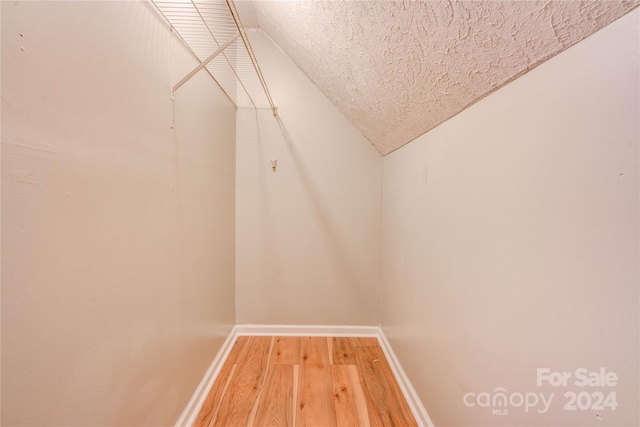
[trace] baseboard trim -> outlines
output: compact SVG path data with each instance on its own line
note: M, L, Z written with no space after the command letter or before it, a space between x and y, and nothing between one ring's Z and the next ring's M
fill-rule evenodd
M402 367L383 331L376 326L316 325L236 325L232 330L219 351L178 421L175 427L192 427L212 385L221 369L238 336L330 336L373 337L377 338L411 410L419 426L424 427L435 427Z
M269 336L322 336L349 337L378 337L380 330L377 326L358 326L336 325L260 325L249 324L245 325L236 325L238 335Z
M210 390L235 342L237 335L237 325L231 331L209 367L189 402L177 422L175 427L192 427L196 420L199 412Z
M418 424L422 427L435 427L410 381L403 369L399 361L385 335L382 329L378 328L378 338L383 351L395 376L409 406Z

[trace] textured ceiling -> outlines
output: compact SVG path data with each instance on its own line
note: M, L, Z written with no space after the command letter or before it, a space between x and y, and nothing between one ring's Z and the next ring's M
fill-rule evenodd
M639 0L465 1L265 1L237 2L245 26L258 26L270 36L315 84L371 142L384 156L431 129L493 91L635 8Z

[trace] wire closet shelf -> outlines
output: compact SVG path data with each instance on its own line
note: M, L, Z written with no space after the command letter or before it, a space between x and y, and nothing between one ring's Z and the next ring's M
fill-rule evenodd
M276 117L276 109L239 17L233 0L152 0L152 2L168 22L173 30L200 64L172 88L172 94L194 75L204 68L224 92L231 102L237 107L270 108Z

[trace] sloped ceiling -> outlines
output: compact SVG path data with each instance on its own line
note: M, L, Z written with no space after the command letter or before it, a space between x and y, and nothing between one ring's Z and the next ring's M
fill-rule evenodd
M411 141L500 87L584 38L638 6L640 0L441 1L267 1L237 1L244 26L262 28L315 84L371 142L381 154L385 155Z

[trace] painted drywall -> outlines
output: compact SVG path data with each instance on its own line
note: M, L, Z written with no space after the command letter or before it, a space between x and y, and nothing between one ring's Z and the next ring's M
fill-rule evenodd
M287 324L323 324L376 325L379 321L381 196L382 158L362 135L260 30L250 31L250 40L278 110L280 121L275 120L269 109L239 109L237 115L237 163L236 310L238 323ZM277 158L277 170L273 171L270 162Z
M501 86L579 41L638 6L640 0L576 1L554 0L516 1L254 1L240 9L248 25L257 24L280 46L321 90L384 155L418 137Z
M638 426L639 310L639 51L640 11L634 11L555 57L384 159L383 264L382 327L436 426ZM577 387L576 368L600 372L601 367L617 376L616 386ZM570 373L566 386L551 387L546 379L537 386L537 368ZM527 412L517 393L543 393L546 398L555 393L549 408L545 413L541 400ZM588 402L596 402L599 393L616 392L618 407L592 410ZM570 392L584 393L578 403L588 409L564 410L565 404L572 405ZM503 391L511 399L507 406L494 406L493 397Z
M197 65L149 2L2 2L2 425L78 426L174 425L234 323L235 110L206 73L200 73L179 90L172 105L170 87Z

